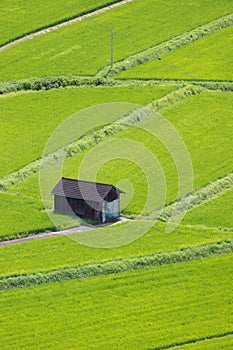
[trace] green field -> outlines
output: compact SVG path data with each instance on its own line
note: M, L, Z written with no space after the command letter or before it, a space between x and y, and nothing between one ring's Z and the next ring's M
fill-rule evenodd
M36 3L32 0L22 1L24 0L1 0L1 12L0 35L0 45L4 44L4 43L41 28L55 23L60 22L83 13L84 12L88 12L109 2L106 0L85 0L85 2L81 0L71 0L67 1L61 0L58 5L57 0L52 0L48 3L46 0L42 0Z
M233 27L229 27L218 31L192 43L163 56L162 56L161 60L156 59L147 63L138 66L132 69L126 71L118 75L119 78L137 78L144 79L148 78L163 79L179 79L190 80L194 79L201 80L232 80L233 78L231 46L233 35Z
M233 232L233 218L232 214L233 210L233 190L231 189L226 192L220 196L215 198L208 202L204 203L200 206L192 210L187 213L184 219L184 224L200 225L219 228L221 227L231 229Z
M22 243L0 246L0 323L1 329L0 348L4 350L24 349L133 350L231 350L233 346L232 281L233 238L232 199L233 140L232 57L232 34L231 17L233 0L186 0L134 0L117 8L5 48L1 46L23 36L106 6L119 0L18 1L2 0L0 30L0 161L0 241L75 227L72 234L32 240ZM54 214L51 190L61 176L113 184L126 192L121 195L121 216L132 219L118 224L82 230L82 226L95 223L81 218ZM144 64L146 57L151 57L157 49L158 44L162 51L161 57ZM147 106L157 111L154 115L144 114L137 106ZM188 210L179 225L175 222L183 209ZM115 76L121 69L133 66L138 65ZM44 154L47 162L39 169ZM114 65L109 75L110 61ZM193 170L193 185L190 179ZM157 212L165 206L165 211Z
M216 336L226 333L232 332L231 296L232 292L232 281L231 277L232 255L228 255L191 262L159 267L140 271L105 277L92 278L85 280L51 284L39 287L32 287L20 290L13 290L1 293L1 322L2 326L1 347L5 349L43 349L49 344L51 348L105 349L148 349L161 348L206 337Z
M160 112L169 120L180 134L184 141L190 154L192 162L194 174L194 182L195 188L204 186L210 181L212 181L232 171L232 159L228 156L233 148L231 130L233 126L231 119L233 107L231 93L208 93L192 96ZM130 145L128 145L128 159L133 161L134 165L123 160L116 159L109 162L100 168L100 165L103 159L108 159L108 155L112 153L115 148L114 143L108 147L103 147L100 152L97 146L97 150L90 159L83 173L84 177L91 180L96 168L99 169L97 181L107 181L111 183L117 184L120 179L129 179L134 187L134 196L129 205L122 211L126 214L136 214L140 213L147 199L147 178L154 178L154 186L158 189L161 184L161 179L156 176L155 169L155 158L159 161L165 174L166 180L166 202L168 203L176 198L178 182L177 177L177 172L174 163L166 148L155 137L150 135L145 131L139 128L147 129L155 134L157 126L154 121L154 117L150 117L142 122L135 128L131 128L118 134L114 139L123 139L123 145L125 139L133 140L143 145L152 152L154 158L152 163L148 161L146 169L146 177L144 177L140 169L136 167L136 160L140 164L144 164L143 160L146 156L145 152L140 154L135 146L135 152L139 153L134 160ZM89 151L84 154L80 154L74 157L70 158L65 162L63 175L69 177L76 176L80 164L83 159L89 155ZM156 209L156 197L155 195L150 207L146 209L149 211ZM97 153L101 155L101 160L97 157ZM157 203L160 195L158 191L157 198Z
M95 75L100 68L110 63L109 52L109 31L112 27L114 31L114 61L119 61L134 53L140 52L155 45L210 21L230 13L233 7L230 0L213 0L210 7L208 0L191 1L187 2L182 0L178 6L175 0L164 1L136 0L134 2L83 22L72 25L23 43L6 51L1 54L2 58L0 66L1 72L0 80L5 81L24 78L56 75Z
M121 247L108 249L99 249L86 246L80 244L74 240L76 235L55 237L38 241L33 241L16 245L0 247L0 276L29 273L43 271L47 271L60 268L107 261L146 255L163 252L167 252L193 246L232 239L232 233L222 232L200 228L180 226L170 234L166 234L166 225L162 223L157 222L144 236L132 243ZM126 228L127 234L133 234L136 226L143 232L147 223L137 221ZM103 234L103 232L110 233L111 228L99 229L92 232L98 238L98 233ZM80 238L82 234L78 234Z
M187 146L191 156L194 172L194 183L196 188L204 186L210 181L214 181L219 177L231 172L232 166L232 160L228 155L232 148L231 125L231 109L232 102L231 93L203 93L200 95L190 97L162 112L173 124L182 136ZM153 162L148 164L144 175L137 165L135 160L130 153L130 145L128 151L128 158L131 162L124 160L116 159L101 166L99 164L100 157L94 157L89 163L81 177L92 180L96 169L99 169L97 176L98 181L107 182L117 184L120 180L125 178L129 180L134 187L133 191L126 185L122 184L122 189L126 191L127 195L122 197L122 212L126 215L137 215L141 212L146 202L147 196L147 177L155 178L154 171L154 160L156 159L160 162L166 178L166 203L170 202L176 198L178 182L177 177L177 172L173 161L167 150L158 140L139 128L131 128L118 134L113 140L132 140L144 145L147 149L151 151L154 157ZM23 182L12 188L11 192L20 195L32 196L36 201L40 201L40 192L38 184L38 175L34 175ZM72 177L76 177L82 160L88 158L90 150L86 151L66 160L63 171L63 176ZM150 202L144 213L148 213L155 210L159 202L157 193L157 202L156 197L150 196ZM152 117L138 125L144 128L146 127L153 132L157 128ZM101 160L106 159L113 149L110 143L109 147L103 147L101 154ZM141 157L137 156L137 161L139 165L144 164L145 153L141 153ZM160 185L159 179L153 183L158 189ZM131 201L126 205L131 193L135 193ZM215 122L209 123L210 118ZM55 183L51 183L51 188ZM218 143L215 142L217 137Z
M8 96L0 98L1 122L1 129L0 133L1 141L1 163L0 176L2 177L41 157L44 148L49 137L57 126L63 121L72 115L85 108L95 105L112 102L124 102L145 105L152 101L165 95L174 89L170 87L156 87L149 87L122 88L114 87L110 88L104 87L94 88L74 88L63 90L56 90L26 93L17 95L12 94ZM101 124L107 124L120 116L112 112L105 116L104 120L99 119ZM88 131L88 125L84 126Z

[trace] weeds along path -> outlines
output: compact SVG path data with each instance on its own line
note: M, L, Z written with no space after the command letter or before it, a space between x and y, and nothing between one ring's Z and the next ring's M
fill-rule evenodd
M151 116L151 110L159 111L173 104L177 103L191 95L196 95L206 90L197 86L187 85L175 91L174 91L163 97L154 101L147 105L147 109L140 108L131 112L127 115L119 119L113 123L98 130L91 132L72 144L69 144L54 152L46 156L46 162L50 167L60 159L59 155L66 152L67 158L71 157L88 149L98 144L110 136L112 136L138 123L142 120L148 117L148 112ZM41 159L32 162L18 170L0 179L0 191L7 192L12 187L25 180L30 176L40 172Z
M179 199L173 203L165 207L162 213L158 210L151 214L146 217L151 220L154 219L158 219L162 221L168 221L171 216L175 216L181 214L184 210L186 211L194 208L205 202L207 202L219 196L225 192L233 188L233 172L221 178L209 183L205 186L196 190L189 194Z
M105 78L73 76L72 77L64 76L53 77L47 77L18 80L11 82L4 82L0 83L0 98L1 98L10 93L19 93L17 94L33 91L40 91L71 87L94 87L103 86L110 87L115 86L119 87L156 86L173 86L179 88L185 87L189 84L205 88L211 91L233 91L233 81L201 80L177 80L169 79L171 80L155 79L109 79Z
M114 64L112 68L109 66L105 67L98 72L97 77L112 77L121 72L132 68L154 59L159 58L164 55L179 48L195 41L202 38L207 35L211 34L223 28L233 25L233 13L231 14L212 21L204 25L198 27L190 31L188 31L169 40L160 44L150 48L137 54L132 55L121 61Z
M31 286L70 280L74 280L105 275L118 274L116 273L128 272L162 265L173 264L190 261L197 260L204 258L225 254L229 254L233 252L233 241L221 241L223 242L210 243L192 247L184 248L180 250L137 257L118 260L113 260L101 263L96 263L71 267L63 268L56 270L5 277L0 277L0 290L7 290L17 288L22 288Z
M127 0L119 1L120 0L116 1L109 5L99 9L83 15L79 16L67 21L43 29L28 35L24 36L9 43L0 47L0 53L10 48L28 40L38 37L45 34L73 24L77 22L80 22L84 20L92 17L97 16L103 13L111 10L118 7L125 5L134 1L135 0Z

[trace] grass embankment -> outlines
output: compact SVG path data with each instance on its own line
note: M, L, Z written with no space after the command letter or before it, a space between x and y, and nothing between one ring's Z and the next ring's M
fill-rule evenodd
M229 68L232 67L231 46L233 31L233 27L227 27L229 28L222 29L199 40L162 56L161 60L155 59L149 62L123 72L117 76L119 78L161 79L208 80L233 80L233 70Z
M46 0L42 0L35 4L34 0L30 0L26 3L22 0L1 0L1 8L0 39L0 46L17 38L21 37L26 34L34 32L39 29L47 27L61 22L101 7L107 4L116 2L118 1L102 0L87 0L84 2L81 0L69 0L69 2L62 0L58 4L56 0L52 0L48 3Z
M232 316L230 312L232 292L231 270L233 254L229 254L197 261L158 267L139 271L78 281L71 281L17 290L1 292L1 319L2 329L1 346L5 349L44 349L48 344L59 349L67 348L68 343L70 348L89 349L117 348L126 349L153 349L166 347L194 341L201 338L212 337L232 332Z
M119 61L131 55L142 51L171 38L231 12L232 8L228 0L213 0L210 7L208 0L200 0L193 2L184 2L178 6L175 0L164 1L136 0L130 4L100 15L96 18L89 19L81 23L77 23L23 43L2 53L1 74L1 81L6 81L31 77L38 77L60 75L95 75L100 68L109 65L109 32L112 27L114 31L114 61Z

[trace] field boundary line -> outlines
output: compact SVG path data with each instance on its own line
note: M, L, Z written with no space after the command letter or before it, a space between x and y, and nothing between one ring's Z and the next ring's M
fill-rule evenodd
M185 211L185 212L195 208L205 203L209 202L209 201L218 197L227 191L233 188L233 173L230 173L216 180L211 182L204 186L186 195L167 206L163 209L157 210L152 214L145 216L141 216L145 219L146 218L150 220L154 220L158 219L162 221L167 222L170 218L180 214Z
M205 88L211 91L233 91L233 81L203 80L173 80L165 79L167 80L159 79L115 79L99 78L88 76L55 76L51 77L33 78L18 80L11 82L0 82L0 97L3 97L10 93L23 92L39 91L43 90L48 91L54 89L59 89L71 87L95 87L102 86L115 87L160 86L172 86L180 88L187 86L189 84Z
M132 55L122 60L115 63L112 68L110 66L106 66L99 70L97 74L98 77L112 77L126 70L128 70L142 64L150 61L154 59L160 59L164 55L168 53L200 39L219 30L227 27L233 25L233 13L214 20L206 24L202 25L166 41L162 43L158 44L143 51Z
M229 254L233 252L233 241L227 240L229 241L224 241L212 243L185 248L176 251L136 257L116 260L111 260L106 262L81 265L74 267L63 268L56 270L18 275L4 277L0 277L0 291L16 288L21 288L43 284L88 278L93 277L116 274L124 272L129 272L164 265L186 262L225 254Z
M162 347L150 348L147 350L161 350L176 349L185 345L193 344L197 344L203 342L215 339L219 339L231 336L233 335L233 331L230 331L230 332L209 336L204 337L195 339L191 339L191 340L178 343L176 343Z
M124 87L145 86L174 86L180 88L184 87L188 84L205 88L211 91L224 91L229 92L227 91L233 92L233 81L209 80L196 80L162 79L125 79L121 78L123 79L105 80L104 81L106 85L110 84L114 86ZM0 86L0 94L1 92L1 84Z
M206 90L202 88L189 85L187 86L169 93L165 96L156 100L141 108L134 110L127 115L120 118L114 122L96 131L91 132L75 142L71 143L52 153L47 155L46 158L47 164L52 165L58 162L61 156L66 152L68 158L84 151L98 144L107 138L112 136L138 123L154 113L153 111L159 111L192 95L196 95ZM12 187L27 179L30 176L39 172L41 165L41 158L40 158L7 175L0 179L0 192L7 192Z
M15 39L13 39L9 42L0 46L0 53L9 49L15 46L24 42L51 32L75 23L80 22L86 19L96 16L113 9L127 4L132 2L135 0L114 0L116 1L111 1L97 8L95 8L89 12L84 12L68 20L62 21L58 23L43 27L40 29L33 32L31 32L20 37Z

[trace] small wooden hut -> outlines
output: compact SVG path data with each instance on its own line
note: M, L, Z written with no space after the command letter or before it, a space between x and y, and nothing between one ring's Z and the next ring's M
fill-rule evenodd
M60 180L52 190L51 193L54 197L54 212L56 213L68 215L74 215L88 219L105 223L103 222L114 220L120 215L120 193L125 193L113 185L107 184L73 179L62 177Z

